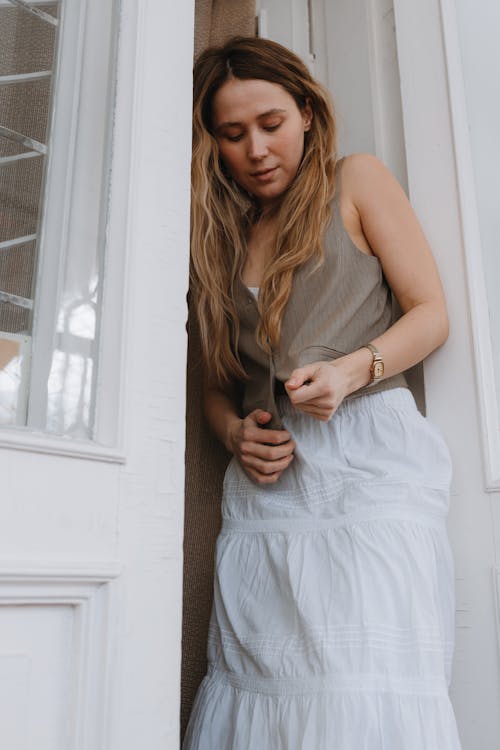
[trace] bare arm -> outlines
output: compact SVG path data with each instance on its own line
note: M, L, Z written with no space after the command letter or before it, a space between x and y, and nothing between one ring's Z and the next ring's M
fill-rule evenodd
M385 166L375 157L365 154L356 154L346 158L342 168L343 192L349 196L353 211L358 214L360 231L359 244L380 260L385 276L403 311L402 317L372 342L381 352L384 360L384 378L403 371L420 361L444 342L448 335L448 319L444 295L438 272L431 250L416 216L401 186ZM360 349L323 367L318 363L294 371L286 385L293 404L321 419L329 418L345 396L369 382L371 355L367 349ZM312 380L311 385L303 385L306 380Z
M225 390L210 382L210 380L205 368L202 381L203 393L203 404L205 416L212 430L229 452L234 452L233 450L231 434L238 426L241 420L237 408L236 389L234 385L229 385Z
M268 423L272 415L268 412L258 409L251 412L248 416L242 418L238 415L236 389L233 384L224 389L213 383L205 372L203 379L203 398L205 415L211 427L228 451L234 453L246 473L258 483L274 483L293 460L294 443L289 432L285 430L265 430L260 426Z

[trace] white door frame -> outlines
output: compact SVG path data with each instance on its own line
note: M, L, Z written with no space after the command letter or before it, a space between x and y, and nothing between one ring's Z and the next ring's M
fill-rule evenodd
M123 447L127 462L120 469L120 527L115 538L119 559L128 562L128 575L124 575L122 621L118 632L118 665L109 730L109 741L101 750L161 750L178 747L179 732L182 596L182 558L185 424L186 333L189 248L192 73L194 33L194 0L174 4L161 0L122 0L110 213L114 240L122 238L127 260L124 358Z

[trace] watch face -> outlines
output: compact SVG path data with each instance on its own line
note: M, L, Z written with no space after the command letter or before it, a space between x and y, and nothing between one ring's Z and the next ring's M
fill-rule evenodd
M383 376L384 370L384 366L383 362L376 362L378 361L374 362L373 370L374 376L375 378L379 378Z

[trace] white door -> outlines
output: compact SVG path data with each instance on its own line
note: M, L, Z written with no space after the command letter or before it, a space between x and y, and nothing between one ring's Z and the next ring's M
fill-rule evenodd
M12 750L161 750L178 747L186 335L185 328L188 267L190 134L193 3L172 4L157 0L0 0L0 477L0 747Z

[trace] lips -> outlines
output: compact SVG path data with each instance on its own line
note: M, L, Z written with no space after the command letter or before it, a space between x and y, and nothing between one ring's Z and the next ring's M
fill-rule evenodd
M274 174L278 167L273 167L271 168L259 170L251 174L252 177L260 180L264 180L269 177L270 177Z

